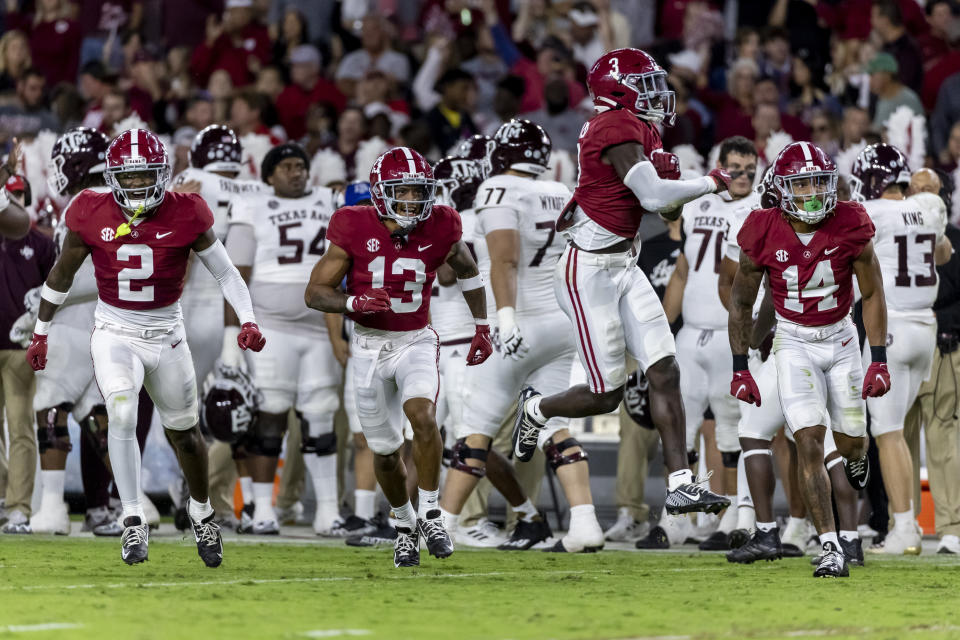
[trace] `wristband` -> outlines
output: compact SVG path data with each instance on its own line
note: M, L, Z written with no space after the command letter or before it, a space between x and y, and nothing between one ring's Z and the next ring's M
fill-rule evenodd
M475 325L478 327L481 326L485 326L489 327L489 323L488 319L484 318L474 318Z
M46 336L48 334L51 323L50 321L42 321L38 319L36 322L34 332L35 334L40 335Z
M484 287L484 282L482 276L479 274L472 277L464 279L459 279L457 281L461 291L464 292L479 289Z
M41 289L41 298L56 305L62 305L67 298L69 292L60 292L50 288L45 282Z
M345 310L348 312L356 311L355 306L356 296L351 295L346 298L345 304Z
M508 333L516 326L515 317L515 307L503 307L497 310L497 316L499 329L502 335Z
M871 358L872 362L879 363L887 363L886 346L870 346L871 354Z
M733 354L733 368L734 372L748 370L748 355L743 355Z

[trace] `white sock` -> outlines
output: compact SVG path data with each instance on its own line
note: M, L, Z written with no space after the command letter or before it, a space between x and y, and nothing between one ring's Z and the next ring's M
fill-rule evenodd
M420 519L425 519L427 513L435 510L439 510L438 495L439 497L439 489L435 490L426 490L418 487L418 494L419 498L418 503L419 508L418 512Z
M65 478L65 470L40 470L40 476L42 491L42 505L46 505L55 506L63 501Z
M592 521L596 521L595 508L593 504L584 504L582 505L572 506L570 509L570 529L573 530L584 523L588 523Z
M366 520L371 520L375 514L375 507L376 491L365 490L361 489L354 490L355 498L355 515Z
M719 522L718 531L728 535L736 526L738 518L737 501L737 495L727 495L726 498L730 500L731 506L726 509Z
M536 421L542 425L546 425L547 419L540 410L540 403L542 399L542 396L536 396L526 402L525 407L527 411L534 419Z
M756 528L756 517L755 510L752 505L748 505L738 504L737 513L737 529L741 529L749 531Z
M321 456L313 453L308 453L303 456L304 462L312 481L317 507L318 514L322 514L322 518L332 523L339 515L336 471L337 467L337 455L335 454Z
M911 529L914 518L913 508L912 508L904 512L896 513L898 512L893 513L894 523L894 529Z
M827 543L832 543L836 549L840 549L839 542L837 532L831 531L819 535L819 539L822 547L825 547Z
M693 475L690 469L680 469L680 470L670 473L668 477L668 491L673 491L683 484L688 484L693 482Z
M254 520L259 521L276 520L276 515L272 507L273 491L273 482L252 482L253 501L255 505Z
M190 517L195 523L199 523L213 513L213 509L208 498L203 504L190 497L188 500L188 505L187 510Z
M240 482L243 505L252 504L254 500L252 476L240 476Z
M849 542L850 541L857 540L859 537L859 533L855 530L839 530L839 537L844 540Z
M759 531L766 532L770 532L776 528L776 522L757 522L756 526Z
M452 533L458 528L459 524L460 514L453 514L440 507L442 521L445 529L448 533Z
M133 430L129 438L119 438L114 430L108 430L108 449L115 483L120 497L122 509L122 519L133 516L139 517L142 523L146 522L144 511L139 498L140 476L140 451Z
M738 507L753 506L752 496L750 492L746 471L745 464L746 455L741 455L738 460L737 469L737 503Z
M799 518L791 516L788 518L787 527L791 527L795 529L795 528L804 526L805 522L805 518Z
M518 506L511 506L511 508L517 515L520 519L526 522L532 522L539 512L536 507L528 497L525 502Z
M396 521L396 526L408 528L412 531L416 529L416 521L417 523L416 513L409 499L405 504L399 507L392 507L393 517Z

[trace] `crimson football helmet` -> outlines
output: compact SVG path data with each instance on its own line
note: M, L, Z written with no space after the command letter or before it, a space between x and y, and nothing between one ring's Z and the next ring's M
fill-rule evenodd
M111 141L106 135L96 129L85 127L77 127L67 131L57 139L52 149L48 177L48 185L52 194L63 195L79 186L89 174L104 173L106 166L106 153Z
M666 71L646 52L631 47L609 51L597 60L587 75L587 83L596 111L604 111L611 109L624 108L640 118L654 123L661 122L671 127L675 119L675 93L669 89Z
M893 184L901 184L908 186L911 180L911 173L906 156L897 148L883 142L870 145L863 149L854 162L852 168L852 177L850 181L851 199L855 201L861 201L879 199L887 188Z
M439 190L438 198L442 203L453 207L459 211L473 208L473 203L478 187L486 177L482 161L450 156L442 159L434 165L434 175Z
M196 134L189 152L189 163L191 167L213 172L230 172L239 173L241 169L242 147L237 137L232 129L223 125L214 124L208 126Z
M498 175L510 169L538 175L546 171L552 148L552 143L544 128L526 119L515 118L500 125L492 140L487 142L490 175Z
M809 224L816 224L833 212L837 202L837 192L838 172L835 164L828 154L810 142L793 142L785 147L777 157L772 166L772 184L779 196L779 207L787 214Z
M203 389L202 419L206 428L216 439L230 443L238 441L244 434L253 429L256 423L261 398L261 394L254 385L249 374L242 369L226 365L218 360L204 382Z
M167 152L158 137L153 133L144 129L131 129L120 134L109 146L106 157L106 183L111 188L115 201L123 208L135 213L149 210L161 205L172 173ZM122 178L148 176L151 182L126 187Z
M409 231L429 217L436 195L436 183L431 165L416 151L407 147L394 147L381 154L374 163L370 173L371 197L381 217L391 219L398 223L402 230ZM412 188L414 199L397 197L397 189Z

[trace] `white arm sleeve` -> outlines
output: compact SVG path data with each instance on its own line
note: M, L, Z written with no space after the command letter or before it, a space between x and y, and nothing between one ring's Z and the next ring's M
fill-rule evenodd
M482 214L478 216L478 224L485 235L497 230L519 230L519 217L517 211L510 207L504 207L490 207L482 209Z
M254 265L257 245L254 229L250 224L231 224L228 228L227 236L225 240L228 256L233 265L248 267Z
M654 213L663 213L671 211L688 202L703 195L715 192L716 184L713 179L708 176L686 180L665 180L660 178L651 162L644 160L634 165L628 172L622 182L632 190L639 200L644 209Z
M251 298L248 289L239 272L230 260L222 243L218 240L213 244L197 254L207 269L217 280L228 303L232 306L240 321L241 325L250 322L255 322Z

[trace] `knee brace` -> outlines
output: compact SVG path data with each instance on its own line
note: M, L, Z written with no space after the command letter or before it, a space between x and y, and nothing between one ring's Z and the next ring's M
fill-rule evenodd
M139 394L131 389L110 393L106 399L106 408L108 415L108 430L115 438L123 440L132 439L136 437L136 428L138 416Z
M69 453L72 449L67 422L68 416L73 407L73 403L61 403L55 407L48 409L42 419L38 421L37 439L39 452L42 454L51 448Z
M570 437L558 443L554 443L552 439L544 446L544 452L551 467L555 472L559 467L590 459L587 453L576 438ZM563 451L575 447L581 447L580 451L574 453L569 455L564 455Z
M287 418L285 414L260 413L255 431L251 434L246 443L248 453L269 457L277 457L281 454L283 438L286 430Z
M728 468L736 468L738 463L739 458L741 453L740 451L735 451L731 452L721 452L722 463L723 467Z
M332 455L337 453L337 443L336 434L332 432L313 437L309 437L305 435L302 436L301 448L301 452L305 454L313 453L319 456L325 456Z
M80 424L82 431L93 445L97 455L102 458L108 455L107 434L108 424L106 407L103 405L95 405L90 413L81 420Z
M475 467L466 463L466 459L472 459L479 460L486 464L489 449L482 449L472 448L467 445L465 438L461 438L456 441L452 450L450 464L451 468L470 474L478 478L482 478L486 475L486 471L485 467Z

